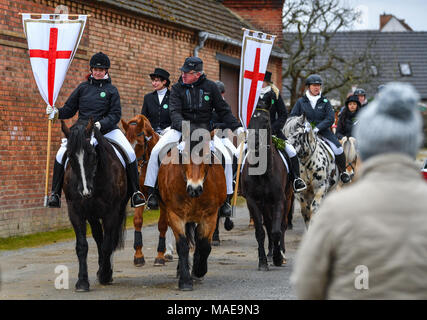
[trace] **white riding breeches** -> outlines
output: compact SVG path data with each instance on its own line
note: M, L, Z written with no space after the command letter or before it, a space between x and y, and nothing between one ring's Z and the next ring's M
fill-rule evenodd
M147 168L146 177L144 183L145 186L154 187L156 183L159 169L159 164L158 160L159 154L164 147L171 143L177 143L181 137L181 132L174 129L168 129L165 133L160 139L157 143L152 150L148 164ZM227 194L233 194L233 189L232 185L233 181L232 166L232 160L227 150L221 141L218 137L214 136L214 147L224 156L225 162L225 173L227 188Z
M323 137L321 138L325 141L326 141L332 150L334 154L335 155L339 155L343 153L343 147L341 146L342 147L337 147L334 143L327 139Z
M119 145L126 154L130 164L136 160L136 156L134 150L129 142L123 133L120 129L114 129L103 136L108 140L113 142ZM56 161L61 163L67 147L67 139L63 137L61 145L56 155Z

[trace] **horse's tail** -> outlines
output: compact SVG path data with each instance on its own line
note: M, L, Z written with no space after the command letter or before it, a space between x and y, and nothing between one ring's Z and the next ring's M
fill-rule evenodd
M127 218L126 211L126 203L122 204L119 213L119 220L114 233L113 240L113 251L119 249L123 249L124 247L126 231L126 216Z
M188 222L190 223L186 223L185 228L186 236L188 244L190 248L194 248L195 246L195 236L196 224L193 222Z

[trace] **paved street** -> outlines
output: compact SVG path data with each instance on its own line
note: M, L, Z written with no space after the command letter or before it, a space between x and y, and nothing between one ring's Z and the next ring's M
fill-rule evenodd
M77 257L74 250L75 241L69 241L43 247L0 252L0 268L1 276L0 299L127 299L160 300L178 299L201 300L214 300L227 299L231 300L248 299L296 299L289 280L297 247L304 230L303 223L299 213L295 213L294 228L286 233L286 254L287 264L281 267L271 266L268 272L257 271L257 245L253 229L248 227L248 212L246 207L238 209L234 218L235 228L227 233L221 224L221 245L213 248L209 259L208 272L203 282L194 284L194 291L182 292L178 290L176 275L176 259L163 267L153 267L158 235L157 226L150 226L143 229L144 250L146 265L137 269L133 264L133 229L129 229L127 233L125 249L114 253L114 281L112 285L102 286L96 281L97 261L96 245L92 238L89 239L89 251L88 260L91 289L89 293L74 293L74 285L77 280L78 268ZM55 288L55 280L61 273L55 274L55 268L59 265L65 265L69 271L69 290L59 290Z

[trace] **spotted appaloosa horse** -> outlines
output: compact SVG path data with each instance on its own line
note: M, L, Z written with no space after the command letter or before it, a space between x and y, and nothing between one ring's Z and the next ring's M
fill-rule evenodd
M147 191L144 185L148 161L150 157L153 148L159 140L159 135L155 132L147 118L143 115L137 115L127 122L122 119L121 121L126 137L133 147L138 160L140 170L140 174L139 178L141 191L147 199ZM145 265L145 259L142 250L143 244L142 237L143 214L145 206L135 208L133 221L135 229L134 238L134 247L135 251L134 258L134 264L139 267ZM158 229L160 233L157 251L157 256L154 263L155 266L161 266L165 265L165 244L166 232L168 224L166 215L160 215L158 223Z
M322 141L312 130L305 132L305 128L306 118L304 114L303 115L288 118L283 131L288 140L287 142L292 144L296 150L300 163L300 172L301 178L307 183L307 189L299 193L294 194L300 203L302 215L307 228L310 220L316 213L322 200L328 192L334 189L338 183L339 173L333 157L326 147L326 143Z

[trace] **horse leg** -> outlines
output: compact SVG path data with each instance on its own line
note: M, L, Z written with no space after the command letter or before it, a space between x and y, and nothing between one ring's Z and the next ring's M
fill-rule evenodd
M88 278L87 259L88 247L88 243L86 237L86 220L74 213L70 213L70 220L74 229L76 237L76 252L79 262L79 267L78 280L75 286L77 292L85 292L89 291L90 286Z
M311 204L311 220L315 214L318 210L320 206L321 202L325 196L327 191L326 188L326 183L323 183L316 192L314 196L314 198Z
M166 244L165 261L167 262L171 262L173 261L174 243L174 238L173 233L170 227L168 227L166 234Z
M216 227L213 234L212 239L211 245L212 244L214 246L218 246L220 245L219 230L219 222L220 218L219 215L218 215L216 223Z
M299 196L301 214L305 223L306 229L308 228L311 216L311 211L310 211L312 200L310 195L306 194L301 194L300 198Z
M98 253L98 263L100 269L103 259L102 245L103 241L103 232L101 224L99 220L95 218L89 218L88 221L91 227L93 237L97 245ZM99 274L99 269L98 272Z
M268 247L267 260L268 262L272 262L273 256L273 240L270 232L267 231L268 243Z
M113 208L110 212L110 214L106 214L104 218L103 217L104 237L102 247L103 259L98 274L97 273L100 284L104 285L111 284L113 281L112 275L113 273L111 262L111 256L114 248L113 246L114 238L115 240L118 236L117 232L119 232L119 228L121 228L119 219L119 215L111 214L115 212L119 213L119 208Z
M262 214L257 205L255 201L249 198L248 197L247 202L248 208L254 220L255 232L255 236L258 243L258 255L259 261L258 270L269 271L267 259L265 252L264 244L265 238L265 233L263 225Z
M205 220L200 224L196 227L196 232L195 243L196 241L195 251L193 257L193 261L192 276L197 280L202 280L202 278L207 272L208 268L207 261L211 251L211 241L213 234L215 230L216 222L218 221L217 214L212 214L207 216Z
M142 237L142 232L143 218L144 206L135 208L133 221L135 230L134 235L134 247L135 251L134 258L134 264L136 267L140 267L144 265L145 264L145 260L144 255L142 251L143 244Z
M283 228L283 220L285 220L284 216L285 208L286 203L280 201L274 205L272 209L273 211L273 219L271 229L271 236L273 243L273 264L276 266L281 266L283 263L283 257L281 251L280 242L284 233Z
M165 209L160 204L160 214L158 224L159 236L159 240L157 250L157 255L154 262L154 266L164 266L166 263L165 255L166 247L166 234L168 227L168 218Z

